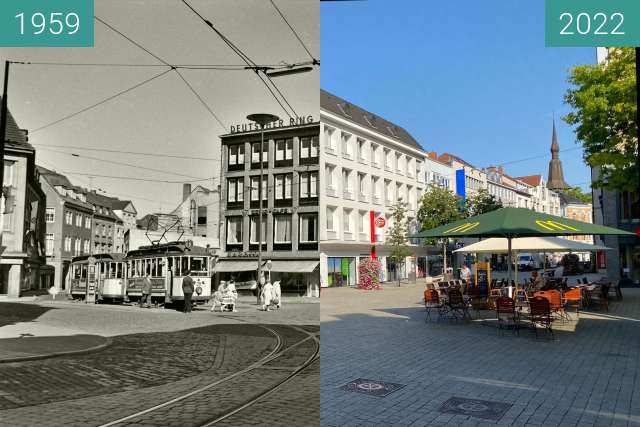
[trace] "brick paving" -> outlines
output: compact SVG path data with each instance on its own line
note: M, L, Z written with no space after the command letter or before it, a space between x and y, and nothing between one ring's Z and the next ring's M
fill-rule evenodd
M323 290L321 312L321 426L415 426L482 426L493 425L538 426L640 426L640 289L623 289L624 301L611 301L609 313L595 312L581 314L579 321L558 325L555 342L542 336L538 341L528 330L521 331L519 337L506 332L502 337L495 328L479 323L424 323L424 309L419 302L423 285L405 285L401 288L386 287L379 292L366 292L350 289ZM513 405L499 421L438 412L440 408L451 396L507 403ZM383 398L342 391L338 388L357 377L406 384L403 388Z

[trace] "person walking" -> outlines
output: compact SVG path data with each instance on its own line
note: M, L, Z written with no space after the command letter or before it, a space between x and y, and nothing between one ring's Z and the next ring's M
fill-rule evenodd
M183 311L186 315L186 313L191 313L192 307L192 295L194 291L194 284L193 280L190 275L190 270L186 270L182 283L182 288L184 296L184 306Z
M464 284L469 284L471 280L471 277L472 273L470 269L467 264L463 264L463 266L460 273L460 279L466 283Z
M142 294L140 302L140 306L141 308L146 306L149 309L151 301L152 283L150 277L148 273L146 273L143 279L142 284L142 288L141 290Z

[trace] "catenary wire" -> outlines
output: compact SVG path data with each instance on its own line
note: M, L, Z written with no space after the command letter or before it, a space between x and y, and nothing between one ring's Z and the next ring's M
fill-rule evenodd
M270 0L271 3L277 12L283 20L293 33L304 49L310 57L314 63L314 64L318 62L316 58L315 58L302 40L299 35L296 31L288 21L282 12L275 3L274 0Z
M55 148L76 149L80 150L104 152L121 154L138 155L145 156L191 160L212 161L220 161L220 158L215 158L201 157L177 155L152 153L148 152L141 152L118 150L106 149L91 147L81 146L61 145L53 144L31 143L31 145L45 149L49 147Z
M98 102L66 116L42 126L39 127L31 131L32 134L36 133L74 117L108 102L118 97L134 90L150 82L163 76L172 71L172 69L168 69L131 87L128 88L108 97Z

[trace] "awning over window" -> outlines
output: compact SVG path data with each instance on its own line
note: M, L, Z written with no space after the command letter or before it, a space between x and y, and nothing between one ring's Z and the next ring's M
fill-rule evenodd
M271 271L274 272L291 272L308 273L314 271L319 264L319 260L272 260Z
M257 271L258 267L258 262L255 260L221 260L216 264L215 269L216 272L225 272L248 271Z

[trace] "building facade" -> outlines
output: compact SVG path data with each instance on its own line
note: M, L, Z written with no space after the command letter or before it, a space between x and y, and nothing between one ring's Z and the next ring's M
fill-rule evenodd
M213 190L211 190L199 185L192 189L191 184L184 184L182 201L172 213L181 219L182 223L189 235L206 238L207 245L212 248L216 249L220 249L220 231L221 227L220 214L220 191L218 187Z
M36 151L28 142L27 132L19 128L9 110L7 116L7 131L3 142L5 151L4 162L4 173L2 205L0 210L0 296L19 297L24 291L40 289L48 286L51 279L51 270L46 266L45 249L45 194L41 188L35 163Z
M66 289L65 279L73 256L90 254L91 250L93 206L86 199L86 193L81 189L72 185L66 177L48 169L38 166L41 184L46 196L45 220L46 224L45 249L47 264L54 268L54 280L53 285L60 289Z
M280 280L283 290L298 289L310 296L318 296L319 270L318 266L319 252L319 124L309 119L306 123L290 126L270 126L264 130L264 145L261 153L261 132L250 127L234 127L235 132L221 136L222 148L221 189L220 209L222 226L220 237L222 252L216 269L220 274L219 280L238 279L239 274L256 279L258 251L261 246L264 269L270 271L272 281ZM261 235L258 234L260 195L262 196L262 214ZM263 180L259 181L261 165L263 169Z
M382 281L395 280L398 276L405 278L416 272L417 256L425 256L419 252L422 248L415 246L416 256L408 257L405 263L396 267L390 258L390 247L385 244L387 230L392 226L390 215L392 205L401 200L407 204L407 219L409 224L415 221L419 200L425 189L427 176L426 157L422 147L404 129L325 91L321 91L320 204L320 278L322 287L341 286L356 286L358 279L358 266L361 259L377 255L382 264Z
M94 211L92 223L92 235L91 254L114 253L122 253L124 248L124 223L113 211L111 198L100 194L99 195L95 190L86 192L86 201L94 206Z

